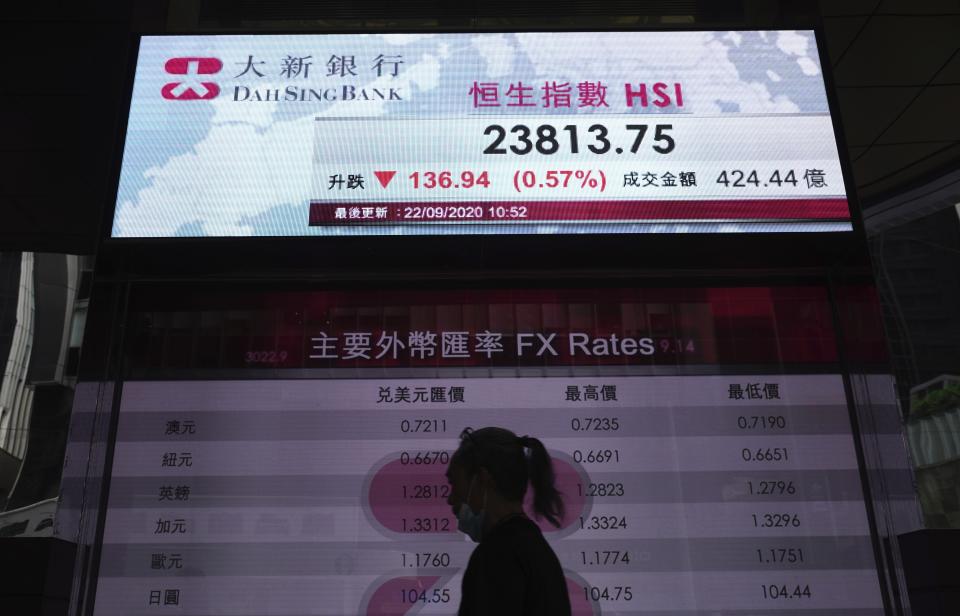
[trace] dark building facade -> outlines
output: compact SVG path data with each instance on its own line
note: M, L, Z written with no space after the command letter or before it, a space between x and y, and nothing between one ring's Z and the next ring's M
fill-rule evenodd
M550 7L308 4L197 1L58 8L18 8L4 41L19 58L38 35L53 41L36 61L12 63L17 77L35 92L0 91L0 99L15 118L1 201L6 222L0 232L0 466L0 541L5 543L0 606L15 613L108 614L110 597L136 596L144 611L182 606L199 615L224 604L231 576L255 578L256 541L287 554L291 543L343 540L341 552L288 552L295 565L276 565L281 586L301 574L343 580L325 599L331 613L402 613L379 592L403 597L404 609L448 601L464 554L458 546L444 552L452 564L380 563L360 549L370 539L398 541L449 512L395 519L377 503L378 488L432 485L433 475L385 477L406 458L383 443L440 427L428 405L473 404L471 389L491 401L474 409L482 421L525 421L500 409L521 400L546 408L587 403L591 411L571 414L563 430L604 432L629 415L608 410L641 381L654 392L672 377L691 384L665 395L660 407L634 392L636 409L664 416L678 469L709 431L681 428L695 391L722 377L722 392L709 402L719 417L733 400L762 401L773 410L792 394L818 421L784 410L783 421L803 426L787 442L736 445L737 463L771 463L779 447L803 454L804 437L847 438L783 476L735 474L677 480L688 496L712 482L713 503L762 503L743 515L762 540L740 561L737 530L716 529L687 509L680 565L653 543L638 542L622 572L596 555L636 536L603 525L639 523L605 494L577 501L581 535L601 542L567 555L577 614L686 607L686 614L752 614L756 599L708 600L709 580L675 592L669 608L656 604L655 572L704 570L721 576L766 567L771 580L750 589L822 614L954 614L960 597L954 560L960 514L960 224L956 113L960 11L952 2L928 8L895 3L739 2L559 3ZM494 237L247 238L131 240L110 239L139 34L400 33L603 30L672 32L734 30L817 30L855 230L846 234ZM567 492L619 489L590 477L604 461L637 452L600 444L578 446L557 459ZM299 439L318 441L379 471L362 473L323 459L351 480L325 476L312 452L283 465ZM47 82L28 67L74 57L79 48L96 69ZM257 441L259 431L280 443L255 455L276 468L265 476L231 447ZM356 435L393 429L374 407L388 398L392 409L423 402L423 413L397 415L397 429L366 441ZM231 563L175 536L179 529L235 548ZM154 462L170 480L138 484L139 454ZM327 511L325 497L362 502L357 515ZM850 502L863 509L863 528L841 530ZM237 507L204 517L190 512L218 499ZM204 447L236 462L232 471L204 458ZM303 418L308 410L343 414L329 424ZM751 415L740 413L734 435L749 436ZM847 590L831 587L828 564L839 568ZM527 427L559 439L547 418ZM293 507L291 516L259 508L264 502ZM372 570L378 576L360 591L350 586ZM631 496L654 512L659 496ZM813 525L810 531L775 532L780 525ZM122 586L131 578L156 580L152 587ZM771 491L751 501L756 479ZM555 386L561 402L536 398ZM649 459L624 469L655 468Z

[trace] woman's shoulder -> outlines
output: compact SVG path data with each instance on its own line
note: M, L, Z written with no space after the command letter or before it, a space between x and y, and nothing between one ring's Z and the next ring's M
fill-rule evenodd
M538 525L532 520L525 516L517 516L517 517L505 520L492 529L489 535L480 545L487 544L490 550L499 552L504 551L508 552L527 551L533 548L539 549L547 543Z

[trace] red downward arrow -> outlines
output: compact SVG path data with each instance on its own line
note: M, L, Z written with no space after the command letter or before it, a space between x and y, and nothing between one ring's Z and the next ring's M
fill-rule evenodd
M396 171L374 171L374 173L382 187L386 188L396 174Z

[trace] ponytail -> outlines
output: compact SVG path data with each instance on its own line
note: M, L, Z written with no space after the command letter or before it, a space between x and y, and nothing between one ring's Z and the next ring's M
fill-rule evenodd
M533 489L533 507L535 516L544 518L552 525L559 528L564 515L564 507L561 493L555 488L555 474L550 456L540 440L527 436L519 437L511 431L501 428L489 427L473 431L468 428L460 434L460 445L451 459L451 464L461 465L468 476L473 476L482 466L490 473L497 487L497 491L508 501L522 501L529 483Z
M555 486L555 475L551 458L541 441L533 437L525 436L520 438L521 446L529 450L529 454L526 458L530 483L534 491L533 510L537 517L544 517L555 527L559 528L564 514L564 505L560 493Z

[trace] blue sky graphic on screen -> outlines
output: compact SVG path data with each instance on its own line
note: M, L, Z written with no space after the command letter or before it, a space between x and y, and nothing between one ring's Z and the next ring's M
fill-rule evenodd
M139 50L112 232L112 237L404 235L850 231L849 208L813 32L655 32L446 34L143 36Z

